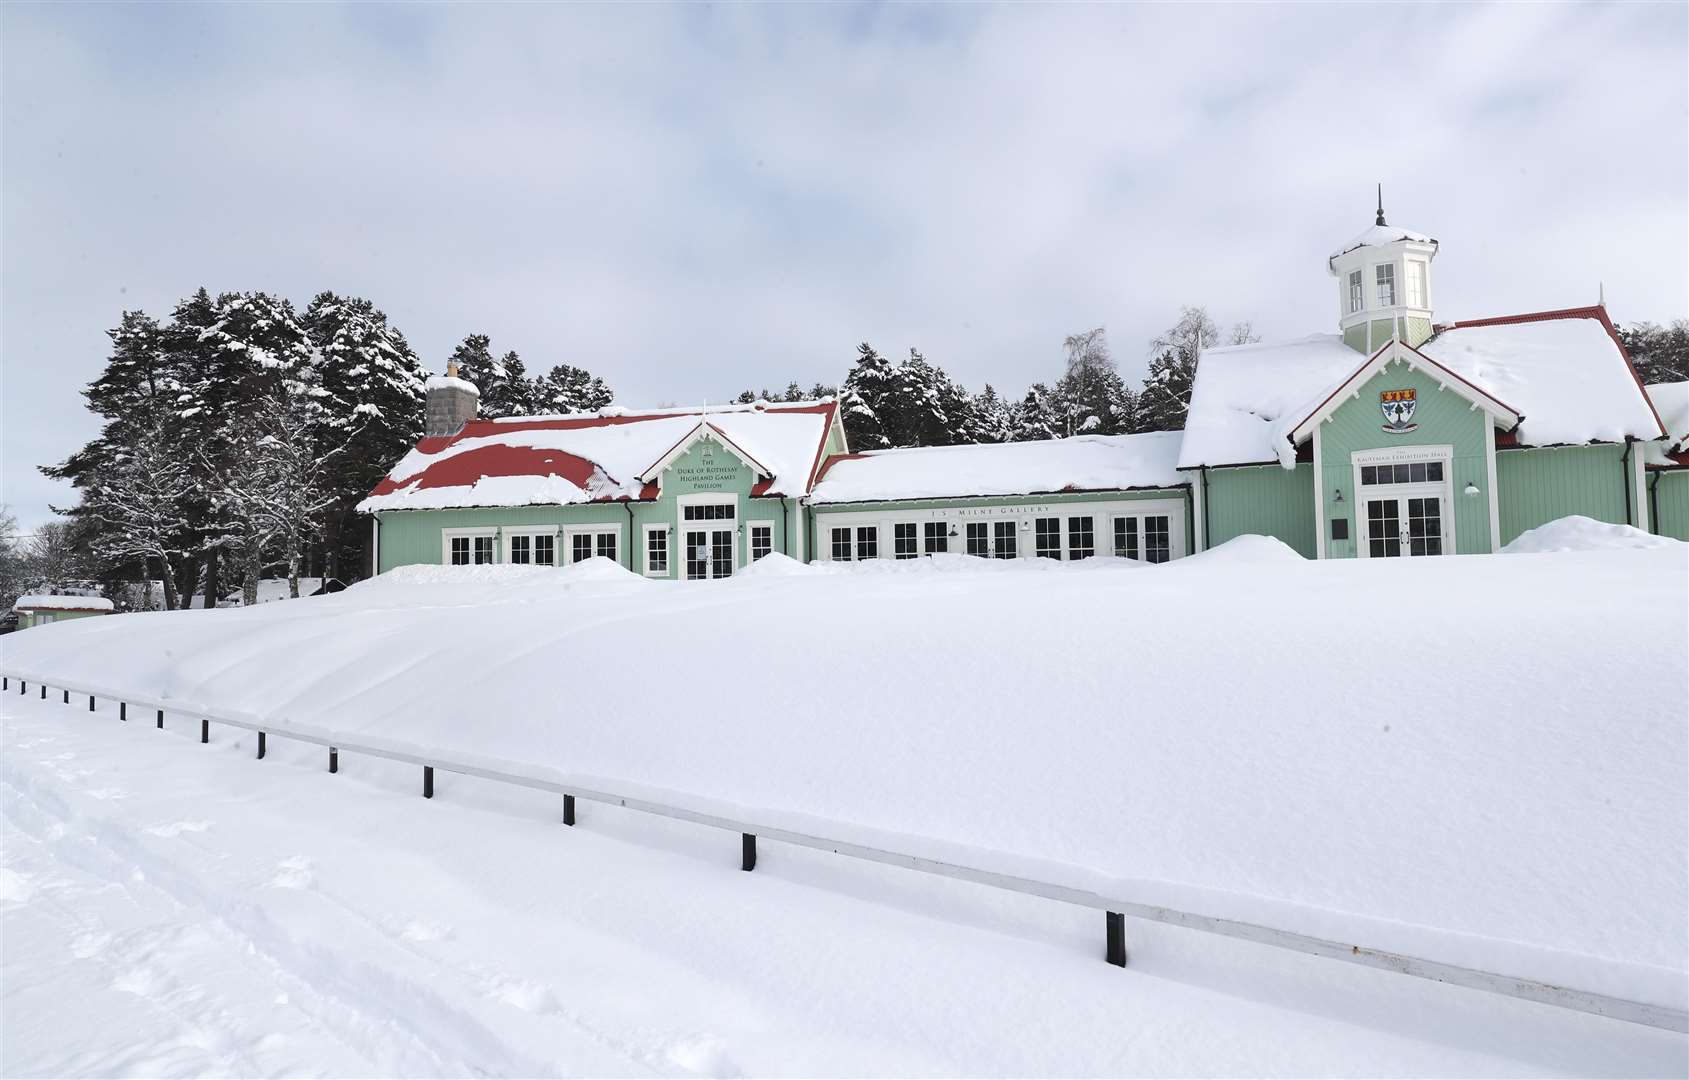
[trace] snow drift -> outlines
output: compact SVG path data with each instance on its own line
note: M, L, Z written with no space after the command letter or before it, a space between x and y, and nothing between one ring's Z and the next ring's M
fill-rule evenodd
M1569 515L1523 533L1501 549L1504 554L1534 554L1550 552L1591 551L1644 548L1670 548L1689 555L1689 546L1675 539L1651 534L1627 524L1607 523L1579 515Z
M617 782L800 827L821 818L839 835L968 861L1197 910L1682 1008L1689 937L1689 735L1684 708L1689 632L1682 603L1689 576L1680 548L1544 555L1321 563L1281 559L1258 543L1153 568L1102 558L1085 565L947 559L847 573L771 573L696 584L645 581L599 559L571 568L410 568L331 596L252 609L127 615L29 630L3 642L7 670L115 686L292 723Z

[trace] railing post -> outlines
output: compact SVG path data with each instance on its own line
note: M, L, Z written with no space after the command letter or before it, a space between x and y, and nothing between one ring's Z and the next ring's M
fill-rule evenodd
M429 799L433 799L434 789L434 768L431 766L423 766L423 797Z
M202 717L201 734L201 743L206 745L209 741L209 720Z
M91 694L89 696L89 711L91 712L96 711L96 699L95 695Z
M258 731L257 754L257 758L261 760L265 757L266 751L266 733L262 731Z
M156 715L156 725L157 729L162 730L164 727L164 712L162 709L158 709Z
M40 699L45 700L47 696L47 686L43 683L40 687Z
M338 752L336 748L330 746L328 761L328 771L333 774L338 772Z
M69 701L69 693L68 688L63 690L63 696L62 700L64 704L68 705Z
M1127 967L1127 956L1123 913L1106 912L1106 924L1107 936L1106 959L1109 964L1120 967Z
M0 690L4 690L9 689L9 677L0 676Z
M120 721L126 721L126 702L119 701L119 707Z
M564 794L563 823L567 826L571 826L575 825L575 797L570 794Z
M746 871L751 871L755 869L757 859L756 838L755 834L742 833L742 851L741 870Z

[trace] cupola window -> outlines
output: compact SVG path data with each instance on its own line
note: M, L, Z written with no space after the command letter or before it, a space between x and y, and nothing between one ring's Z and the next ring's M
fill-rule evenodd
M1416 260L1411 260L1406 263L1407 277L1407 301L1409 306L1419 308L1428 308L1426 284L1426 263Z
M1383 308L1393 307L1396 303L1396 293L1395 268L1393 264L1383 264L1376 267L1377 306Z
M1364 303L1364 292L1362 272L1358 269L1351 272L1348 277L1348 313L1354 313L1362 310Z

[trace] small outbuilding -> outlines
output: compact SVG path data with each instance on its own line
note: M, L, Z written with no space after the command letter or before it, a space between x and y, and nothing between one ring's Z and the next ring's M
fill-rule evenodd
M12 607L18 616L17 628L20 630L49 623L113 613L114 606L111 600L98 596L45 594L20 596Z

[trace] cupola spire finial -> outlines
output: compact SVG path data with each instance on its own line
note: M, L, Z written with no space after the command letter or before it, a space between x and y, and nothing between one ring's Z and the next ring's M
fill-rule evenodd
M1375 225L1379 226L1386 226L1386 222L1382 202L1382 187L1381 182L1378 185L1378 201Z

